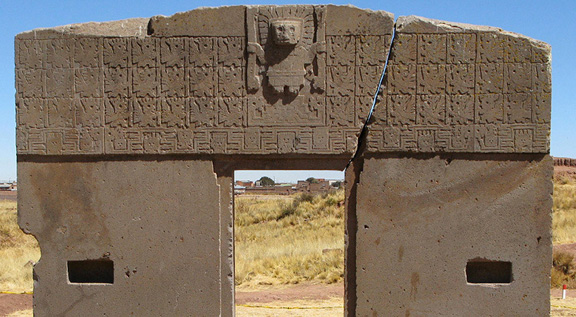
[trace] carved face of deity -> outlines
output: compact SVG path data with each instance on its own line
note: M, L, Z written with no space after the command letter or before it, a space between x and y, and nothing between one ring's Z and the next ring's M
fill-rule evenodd
M294 19L280 19L276 20L272 20L270 24L273 40L276 45L286 46L287 45L296 45L300 41L302 28L302 21Z

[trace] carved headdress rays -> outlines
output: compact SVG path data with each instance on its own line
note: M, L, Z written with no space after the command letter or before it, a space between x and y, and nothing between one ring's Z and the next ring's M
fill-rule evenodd
M281 18L296 18L302 20L302 28L301 43L308 46L314 43L315 23L314 11L307 7L299 6L289 6L287 7L273 7L261 8L258 13L258 38L262 46L266 46L269 40L270 24L270 20Z

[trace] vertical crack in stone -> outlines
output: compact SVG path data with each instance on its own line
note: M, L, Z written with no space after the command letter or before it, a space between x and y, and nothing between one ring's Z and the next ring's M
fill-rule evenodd
M345 316L351 317L356 316L357 296L357 277L356 273L357 267L356 261L357 235L357 229L358 225L356 209L357 203L357 190L360 180L360 176L363 170L363 160L350 161L350 165L345 172L345 179L346 183L345 188L346 193L345 208L346 212L345 217L345 268L345 294L344 298L345 304Z
M356 272L357 267L356 262L356 244L357 220L356 216L357 192L357 187L359 183L360 175L363 169L363 160L357 161L356 158L362 155L364 151L369 125L380 96L392 50L396 33L396 22L393 29L389 47L381 75L373 99L372 105L363 125L358 138L356 150L347 164L345 169L346 175L346 181L352 183L346 186L346 237L345 280L345 316L356 316L357 295Z
M386 76L386 72L393 48L396 31L396 22L393 29L390 43L386 58L380 78L377 87L376 91L374 95L372 104L368 114L365 120L359 135L355 152L345 167L348 168L353 161L361 154L366 142L366 136L368 132L368 127L377 104L379 102L379 98L384 80Z

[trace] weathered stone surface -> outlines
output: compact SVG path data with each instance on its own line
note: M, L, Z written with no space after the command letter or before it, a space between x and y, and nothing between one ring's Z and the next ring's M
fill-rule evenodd
M547 315L549 304L551 160L544 154L549 152L550 108L550 49L546 44L498 29L411 17L399 18L382 94L357 155L353 157L389 52L394 25L392 13L329 5L207 7L166 17L73 25L25 32L16 36L17 138L19 165L19 226L38 237L43 255L35 270L35 314L39 316L80 315L96 312L107 315L234 316L233 171L239 169L342 169L349 163L346 173L346 310L348 316L457 315Z
M84 24L27 32L17 36L17 89L19 154L52 154L196 153L236 154L243 153L351 153L356 149L358 131L367 115L376 84L387 55L393 24L392 14L330 5L326 6L241 6L199 9L166 17L153 17L148 25L144 19ZM551 86L549 47L544 43L495 28L439 21L411 16L398 19L394 51L390 60L382 100L378 105L368 139L368 151L548 153L549 146ZM274 43L273 23L296 23L299 33L295 46ZM117 40L114 36L130 37Z
M19 224L26 231L36 235L41 248L42 258L35 267L34 308L35 316L76 316L90 314L114 316L208 316L231 315L221 311L220 299L222 292L233 292L229 282L225 290L221 289L220 207L219 186L210 161L150 161L55 162L51 163L19 162L18 168L19 192ZM103 259L114 261L114 284L70 283L67 271L67 261Z
M370 108L372 98L388 52L393 28L393 17L390 13L368 11L346 6L242 6L198 9L168 17L152 17L149 24L121 22L106 23L132 37L118 38L104 36L105 25L81 25L23 33L16 38L18 143L18 153L47 155L200 153L205 154L333 154L352 153L356 150L358 135ZM274 26L298 28L292 44L277 40L288 33L277 34ZM374 26L373 31L366 33L369 24ZM37 33L51 36L34 37ZM334 24L327 30L326 22Z
M551 257L550 211L552 206L552 159L547 156L536 156L529 159L470 157L447 157L418 158L402 157L371 158L365 160L358 185L356 210L358 230L356 244L357 316L489 316L547 316L549 312L549 280ZM512 262L512 282L508 284L475 284L467 282L466 269L467 261L480 259Z
M222 7L206 7L184 12L177 13L169 17L163 16L155 16L150 19L150 35L161 37L177 37L184 36L188 37L203 36L211 37L215 36L222 37L236 36L245 37L245 14L246 6L224 6Z
M220 199L220 246L221 288L221 297L220 302L221 316L234 316L235 307L234 290L234 208L233 204L234 200L234 175L232 170L217 170Z
M394 14L384 11L374 11L367 9L360 9L350 5L344 6L326 5L327 14L326 21L327 26L326 30L326 34L335 36L354 35L362 34L365 35L391 35L389 30L394 28Z
M381 102L377 105L367 142L369 152L480 152L503 153L549 153L551 91L550 48L547 44L495 28L448 22L410 16L398 18L394 46L388 66Z
M146 36L148 25L150 19L146 18L133 18L124 20L105 22L91 22L67 25L51 28L41 28L21 33L16 36L16 44L23 40L38 40L43 39L48 40L53 39L87 37L141 37ZM88 49L81 51L88 52ZM21 50L17 48L17 52Z

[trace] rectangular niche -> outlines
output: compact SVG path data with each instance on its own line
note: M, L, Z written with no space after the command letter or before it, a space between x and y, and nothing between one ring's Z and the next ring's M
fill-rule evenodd
M466 266L466 278L468 283L479 284L508 284L512 282L512 263L507 261L492 261L483 259L481 260L469 260Z
M80 261L68 261L67 263L68 279L70 283L88 283L92 284L96 283L101 284L114 284L114 265L112 260L82 260Z

